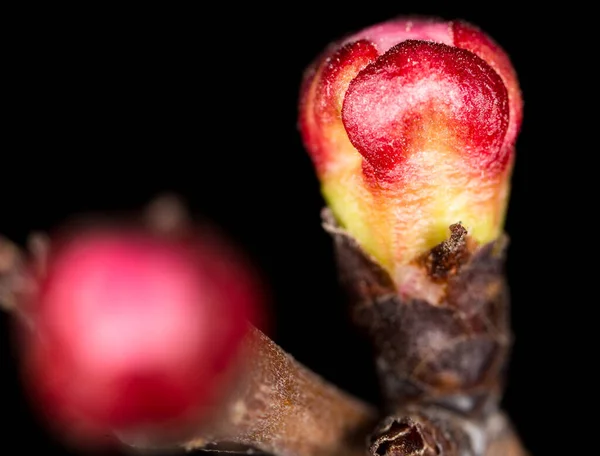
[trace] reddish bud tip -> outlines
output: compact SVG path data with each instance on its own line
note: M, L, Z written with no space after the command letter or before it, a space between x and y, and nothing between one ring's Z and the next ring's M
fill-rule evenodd
M371 166L380 171L391 171L410 154L429 149L467 154L469 160L486 163L506 162L506 157L499 157L508 124L508 99L502 79L486 62L469 51L443 44L424 41L409 40L395 46L363 70L352 80L345 96L342 117L350 140Z
M26 380L36 403L57 427L70 438L94 443L105 434L166 429L182 429L198 420L222 393L247 328L248 320L256 315L260 295L253 276L230 249L218 248L213 239L172 240L137 231L93 231L71 234L66 242L58 243L49 258L48 275L41 283L40 292L30 309L33 325L23 335Z
M504 82L508 92L510 115L510 120L504 143L506 148L511 149L514 145L521 127L523 114L523 102L516 72L508 56L502 48L485 33L474 25L461 21L454 21L451 28L454 40L454 45L461 48L469 50L487 62L500 76Z

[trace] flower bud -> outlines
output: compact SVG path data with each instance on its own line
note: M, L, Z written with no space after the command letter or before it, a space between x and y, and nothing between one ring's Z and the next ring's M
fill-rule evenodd
M330 46L306 71L300 97L299 123L302 138L315 166L325 199L340 225L391 274L411 262L448 237L450 225L461 223L475 242L485 243L498 238L503 228L516 140L522 117L522 100L515 72L505 52L485 33L466 22L401 18L370 27Z
M199 422L227 390L242 341L247 333L249 320L257 316L262 295L254 273L236 252L213 234L206 236L169 237L140 229L93 229L72 231L52 241L45 277L40 278L39 291L25 306L30 326L20 332L25 382L32 396L33 402L65 438L85 445L102 443L103 436L118 433L184 433L189 429L196 429Z

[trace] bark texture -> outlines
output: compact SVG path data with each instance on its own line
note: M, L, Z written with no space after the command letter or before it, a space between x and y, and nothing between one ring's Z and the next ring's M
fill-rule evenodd
M490 243L479 245L469 237L465 228L459 224L450 225L447 239L410 263L399 267L390 274L359 246L355 239L339 226L329 210L322 212L323 226L333 236L340 279L349 297L353 320L369 337L384 399L384 418L370 436L369 454L373 456L473 456L526 455L525 451L500 407L512 337L509 322L509 293L504 272L505 257L508 240L505 235Z
M218 408L206 423L200 423L195 437L180 444L189 449L201 448L215 444L234 444L253 448L278 456L365 456L365 439L376 423L377 418L376 411L370 406L335 387L299 363L259 330L253 328L248 336L243 357L243 362L236 387L218 404ZM164 442L133 440L127 443L139 448L173 447L173 442Z

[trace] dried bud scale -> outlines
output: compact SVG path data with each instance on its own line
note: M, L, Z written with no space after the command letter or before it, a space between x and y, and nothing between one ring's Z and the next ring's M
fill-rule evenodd
M527 454L520 445L512 428L504 415L499 412L490 415L483 419L475 419L451 413L443 408L429 407L409 407L385 418L375 429L369 439L369 456L434 456L438 455L449 456L526 456Z

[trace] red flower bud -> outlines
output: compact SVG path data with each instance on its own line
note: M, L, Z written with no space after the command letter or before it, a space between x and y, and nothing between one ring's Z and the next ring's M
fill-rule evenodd
M393 20L367 28L329 47L306 71L300 98L300 131L321 182L323 194L339 223L392 274L446 238L449 226L460 221L474 240L483 243L495 239L502 230L509 189L515 143L522 119L522 100L515 72L505 52L482 31L465 22L418 18Z
M226 390L232 376L238 351L248 328L248 320L255 317L262 296L253 273L236 253L214 236L174 239L139 230L98 230L72 232L54 244L48 261L46 277L41 280L39 292L26 309L32 324L22 334L25 380L32 393L34 402L60 431L80 442L98 444L103 435L115 432L184 432L197 423Z

